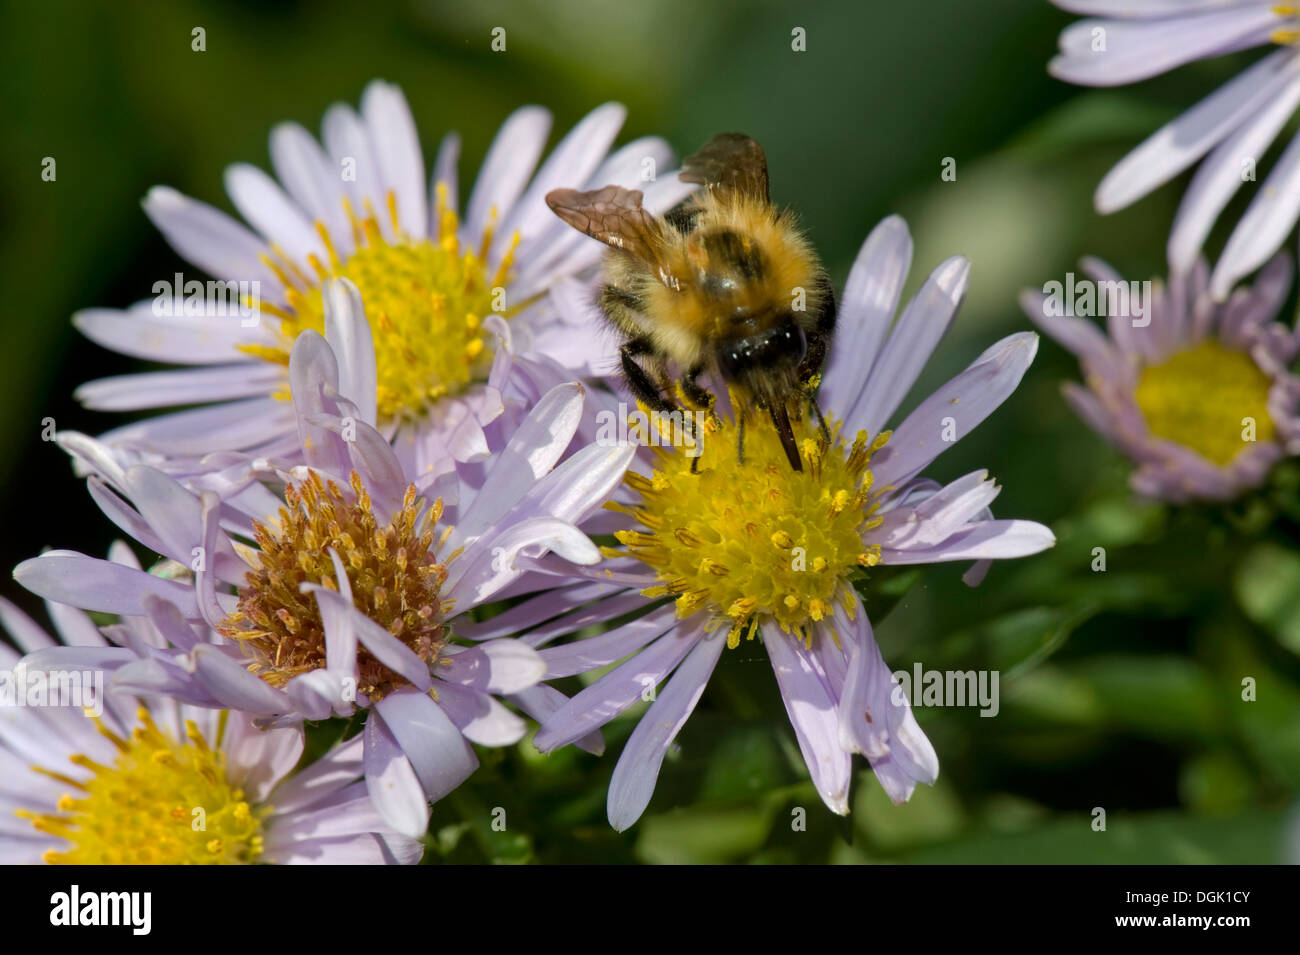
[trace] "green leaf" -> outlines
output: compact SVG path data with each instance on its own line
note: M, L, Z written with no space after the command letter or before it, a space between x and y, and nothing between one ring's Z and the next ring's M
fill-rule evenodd
M1219 698L1205 672L1199 664L1181 657L1115 654L1079 661L1072 666L1073 673L1091 684L1109 725L1161 739L1174 740L1221 737L1223 733L1222 709Z
M1262 543L1249 551L1241 562L1234 577L1234 588L1240 605L1249 619L1271 634L1283 645L1293 652L1300 655L1300 554L1272 543Z
M896 566L878 565L865 574L859 576L855 583L867 612L868 619L877 623L885 619L889 612L924 575L924 567L903 565Z
M1009 703L1008 714L1018 717L1017 722L1035 726L1044 723L1077 726L1096 725L1103 718L1104 710L1095 688L1087 681L1059 667L1050 665L1040 667L1019 677L1014 683L1003 690L1004 705Z
M1280 812L1245 814L1230 818L1198 818L1169 813L1128 815L1117 810L1108 813L1106 831L1092 831L1092 813L1081 810L1074 818L1062 819L1025 833L982 833L949 845L916 851L901 858L903 862L924 864L1128 864L1271 864L1280 862L1284 817Z
M950 839L961 831L964 824L964 812L957 797L947 782L942 779L934 786L919 785L910 800L902 806L893 804L871 772L865 771L858 774L852 817L857 830L867 837L873 847L885 853L894 853L920 845Z
M687 809L644 818L640 824L640 835L636 845L637 856L642 862L654 864L718 864L734 861L758 850L766 840L772 824L772 811L765 806L743 806L721 809Z
M1002 679L1013 680L1039 665L1064 645L1070 634L1098 611L1095 606L1085 604L1073 607L1034 607L1014 612L989 623L982 631L981 638L987 647L990 668L1002 671Z
M1246 808L1256 789L1249 772L1235 753L1227 750L1203 754L1187 762L1180 773L1179 790L1183 801L1196 811L1203 814L1227 814L1239 812Z
M700 803L720 803L761 795L782 784L788 776L783 757L772 732L766 727L747 725L736 728L720 739L711 757L697 798Z

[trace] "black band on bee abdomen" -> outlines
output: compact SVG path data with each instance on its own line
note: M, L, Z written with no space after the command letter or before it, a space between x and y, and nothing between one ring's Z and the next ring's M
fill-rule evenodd
M744 381L751 373L781 364L796 366L804 356L807 347L804 332L792 321L785 321L758 334L729 342L720 347L717 352L718 367L724 376L732 380Z

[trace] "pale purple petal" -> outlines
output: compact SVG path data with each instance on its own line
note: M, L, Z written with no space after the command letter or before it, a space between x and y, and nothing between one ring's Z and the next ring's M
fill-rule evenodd
M551 680L586 672L615 663L661 636L676 624L672 607L667 606L605 633L572 641L556 647L541 650L540 654L545 663L545 679ZM575 621L570 630L577 630L579 626Z
M221 744L226 760L227 774L232 784L243 789L246 797L253 802L263 803L273 788L293 770L303 751L305 739L300 725L265 730L256 728L246 714L231 713L227 720Z
M567 703L569 698L557 689L546 684L539 684L506 697L509 701L520 708L529 716L539 723L543 722L551 715ZM603 755L605 746L602 734L597 730L575 741L574 745L583 750L597 756Z
M527 725L520 717L511 712L486 693L454 684L442 684L437 689L437 703L468 740L481 745L498 747L512 745L522 739L527 731Z
M1263 264L1284 242L1300 216L1300 135L1292 140L1274 166L1233 231L1215 267L1211 281L1211 291L1218 302L1226 299L1237 281Z
M438 661L436 673L440 680L465 686L484 693L499 694L518 692L539 682L546 674L546 663L536 650L521 641L505 638L484 642L469 648L449 648L445 656Z
M583 737L602 726L640 700L649 698L645 694L674 669L703 636L702 623L677 627L580 692L543 721L533 743L541 752L549 752Z
M489 213L494 209L499 216L508 215L532 174L542 153L551 124L551 114L538 106L526 106L517 110L504 122L486 156L471 194L464 219L466 232L473 237L481 234L489 219Z
M353 783L363 775L364 733L339 744L310 765L288 777L269 794L268 800L275 808L276 815L296 812L321 802Z
M1300 105L1300 74L1296 74L1287 85L1260 110L1248 118L1200 164L1181 200L1170 234L1167 251L1170 264L1175 272L1184 272L1192 268L1219 214L1244 183L1245 162L1256 164Z
M894 565L927 563L949 561L1017 558L1038 553L1054 545L1055 538L1050 529L1036 522L1020 520L991 520L968 525L969 529L957 533L940 543L929 546L897 549L885 546L881 551L881 563Z
M404 752L380 715L372 710L364 729L364 773L369 794L382 818L399 833L415 839L423 837L428 827L429 805L421 783Z
M890 326L912 259L912 241L905 220L895 215L882 220L872 231L861 248L851 270L838 306L839 315L837 337L825 369L819 394L828 408L850 408L855 406Z
M277 177L297 203L304 209L312 220L321 220L335 239L351 234L341 204L342 193L339 170L334 169L316 140L301 125L286 122L273 127L270 136L270 158Z
M136 304L126 311L96 308L79 311L73 317L73 324L87 338L112 351L148 360L185 365L201 365L241 361L251 365L262 364L236 351L238 344L260 341L260 329L243 327L240 315L157 316L153 312L153 301Z
M283 381L283 369L272 364L243 362L238 364L174 371L151 372L118 376L86 382L75 390L74 397L86 407L101 411L137 410L244 398L268 394L277 390Z
M94 611L126 615L142 615L145 611L141 598L151 593L174 604L187 619L200 619L193 589L183 584L110 562L67 551L52 551L19 564L13 572L15 579L28 590L48 599Z
M428 212L424 190L424 161L415 124L405 97L396 85L375 79L366 87L361 100L361 114L372 142L383 182L394 193L400 226L403 231L416 238L424 238Z
M211 206L185 196L170 187L156 186L151 189L143 203L145 213L180 256L217 278L230 281L247 280L261 281L268 290L278 288L280 283L259 258L267 251L265 243L256 235L230 217Z
M227 167L224 177L226 190L239 213L272 244L281 249L294 263L305 263L310 254L323 261L328 261L327 253L321 239L299 207L270 176L261 170L247 163L237 163Z
M376 711L407 757L429 800L436 801L451 791L471 775L479 764L473 750L454 723L428 695L410 690L401 690L388 695L374 705L370 718L374 720Z
M863 389L851 407L845 410L845 430L849 435L863 429L873 436L880 432L911 388L953 319L965 294L969 273L969 261L961 256L954 256L937 267L903 312L873 365Z
M726 643L720 631L700 638L636 726L618 760L611 779L607 799L607 813L610 824L617 831L624 831L640 818L652 796L662 762L668 748L689 718L700 698Z
M1095 196L1095 206L1104 214L1122 209L1169 180L1198 160L1240 125L1242 119L1260 109L1291 81L1294 55L1289 48L1275 52L1240 74L1154 134L1117 164L1101 182Z
M1038 340L1034 333L1016 333L994 344L971 365L922 402L894 431L886 446L872 458L875 487L900 486L923 469L952 443L942 440L950 417L957 440L969 433L1013 393L1036 353Z
M292 712L292 707L287 695L256 676L217 647L200 643L190 654L191 671L199 682L228 708L241 710L257 716L269 716Z
M848 792L851 779L851 755L839 746L838 703L827 684L826 671L816 652L807 650L799 639L784 632L772 622L761 626L765 646L779 684L783 701L795 732L799 747L819 795L831 811L842 815L848 812ZM820 632L813 639L829 641L829 632Z
M359 411L361 421L374 427L377 419L377 372L373 338L360 293L349 279L326 280L322 290L324 316L325 338L338 362L339 394L353 403Z

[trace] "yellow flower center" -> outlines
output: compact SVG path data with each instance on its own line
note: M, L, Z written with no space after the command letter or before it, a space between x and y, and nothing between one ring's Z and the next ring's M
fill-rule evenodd
M1228 464L1253 441L1271 441L1276 429L1267 409L1270 380L1249 355L1209 340L1176 354L1163 363L1143 368L1134 397L1152 434L1184 446L1220 467Z
M279 319L279 346L244 345L241 351L286 366L296 336L308 328L324 334L322 283L329 278L349 278L360 291L373 336L377 374L377 407L381 419L416 419L437 400L462 392L470 383L485 380L492 361L491 335L483 329L483 319L493 311L506 320L527 303L506 304L506 285L519 237L517 232L496 271L489 276L487 258L494 237L492 224L485 229L479 249L464 249L457 234L458 216L447 206L445 185L437 186L439 232L437 238L415 238L404 233L399 226L395 194L389 192L387 206L395 241L386 239L372 207L360 218L345 201L356 250L344 261L324 223L315 224L330 261L308 256L314 276L307 275L278 248L262 259L283 283L287 309L263 303L260 308ZM288 399L287 389L276 396Z
M712 626L728 625L728 646L736 648L742 636L752 639L761 620L774 619L783 630L811 643L811 624L830 616L836 601L853 613L851 575L880 561L879 545L864 546L863 533L881 522L872 516L870 457L888 441L888 431L870 441L863 431L847 449L839 438L839 425L829 422L833 439L828 445L817 425L806 420L792 422L805 469L792 470L775 429L764 420L745 429L742 462L732 423L723 423L699 443L699 462L693 473L691 457L681 448L659 447L655 469L649 478L629 472L624 481L641 498L634 506L608 505L633 516L643 529L618 532L615 536L627 551L609 550L611 556L634 556L656 570L662 583L643 592L648 596L675 595L677 616L685 617L703 609L714 615Z
M46 851L44 861L51 864L163 864L252 864L263 855L263 821L272 807L251 805L243 792L228 781L224 753L212 750L192 720L187 722L187 742L173 739L155 724L147 709L138 710L139 724L127 740L117 735L92 716L100 732L113 743L119 755L110 767L79 754L69 758L73 764L93 772L84 782L38 766L33 769L76 790L59 798L57 812L47 814L18 810L38 830L69 841L70 849Z
M440 500L426 510L413 485L407 488L402 508L382 527L374 515L370 499L356 472L351 473L350 494L311 471L309 480L285 488L287 507L281 508L274 529L254 521L257 549L240 546L240 553L252 566L238 595L238 605L219 629L224 635L239 640L255 660L248 668L273 686L282 686L295 676L326 666L325 633L315 595L301 592L302 583L313 583L338 591L330 548L338 553L345 568L356 608L404 643L431 666L447 640L440 613L450 608L438 596L448 570L435 558L434 527L443 510ZM359 690L373 702L408 682L360 646L358 652Z

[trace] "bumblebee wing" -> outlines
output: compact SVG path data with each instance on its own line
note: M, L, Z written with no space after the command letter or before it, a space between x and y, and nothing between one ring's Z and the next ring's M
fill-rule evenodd
M545 196L547 204L561 219L579 231L640 260L653 268L665 284L676 287L677 283L668 267L658 220L642 207L643 192L610 185L598 190L583 192L570 189L553 190Z
M724 133L716 136L697 152L683 161L683 167L679 177L683 182L703 184L711 188L729 188L764 201L770 201L766 159L762 147L750 137L736 133Z

